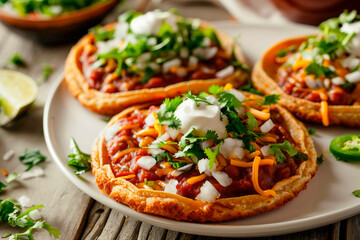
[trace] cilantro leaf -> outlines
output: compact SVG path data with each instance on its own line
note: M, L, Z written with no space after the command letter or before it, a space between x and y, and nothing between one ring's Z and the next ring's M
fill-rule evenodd
M70 143L71 149L73 153L68 155L68 159L69 157L70 159L67 164L69 166L75 169L74 172L77 176L78 175L85 173L87 171L91 170L91 156L88 154L82 152L79 148L75 140L71 136Z
M20 67L26 67L27 65L24 59L17 53L15 53L8 61L6 65L14 65Z
M323 154L322 154L318 157L317 158L317 162L318 166L321 166L323 164L324 158Z
M219 103L223 103L226 106L230 108L233 108L238 109L242 104L236 97L233 93L227 91L223 91L218 94L219 98L219 100L218 98Z
M223 91L223 87L221 86L215 85L211 85L213 86L210 86L208 90L210 94L217 95L218 95Z
M359 198L360 198L360 190L356 190L352 192L354 196L355 196Z
M296 50L296 46L295 45L291 45L290 47L283 49L279 50L276 55L278 57L284 57L287 53L292 52L294 52Z
M44 63L42 66L43 69L41 70L43 70L42 75L41 82L46 82L53 71L53 68L48 64Z
M283 152L284 151L288 153L290 157L294 157L298 152L295 148L294 149L290 143L291 142L286 141L282 142L284 143L270 144L270 147L269 152L274 155L279 163L284 163L287 157L286 156Z
M218 135L216 131L211 130L207 130L207 131L204 137L203 136L203 140L214 140L216 143L218 140Z
M247 113L248 118L247 121L247 127L249 131L253 131L257 126L258 128L258 122L254 116L253 114L249 113Z
M174 161L170 160L171 161L167 161L172 165L173 168L177 169L184 166L188 164L187 162Z
M150 187L154 185L154 181L148 181L146 177L144 180L144 181L146 185L150 186Z
M193 95L191 92L191 90L189 90L188 93L182 95L186 98L189 99L190 99L194 101L197 107L201 106L200 105L200 101L201 102L205 103L209 105L214 105L208 101L205 97L198 95Z
M249 92L259 95L261 95L262 97L263 93L254 88L253 84L250 80L245 86L244 84L241 88L240 86L240 90Z
M206 148L205 147L204 152L207 156L209 160L209 165L210 169L212 169L215 161L216 156L219 154L220 154L219 148L220 146L223 142L220 142L216 147L213 153L210 148Z
M41 154L39 150L40 149L26 149L24 154L25 155L19 156L19 160L24 164L30 166L24 171L29 171L32 167L46 160L46 157Z
M170 100L167 97L161 105L157 113L159 124L164 125L168 125L168 127L178 129L181 125L181 121L173 115L178 106L182 103L183 99L178 96Z
M0 181L0 193L4 192L6 189L7 185L6 185Z
M95 35L95 42L103 41L113 39L114 37L115 30L106 30L103 26L97 25L89 30L89 32Z
M338 17L340 23L349 23L353 21L356 17L357 16L357 12L356 10L352 10L349 14L347 10L345 10L341 15L340 13L339 19Z
M312 61L305 69L306 74L309 75L314 75L316 79L317 78L320 77L324 75L328 78L331 78L338 75L327 67L322 66L316 62L314 61Z
M145 75L143 77L140 81L141 83L145 83L148 82L149 79L152 78L155 72L152 68L147 67L145 70Z
M167 161L171 161L172 157L171 156L168 152L164 152L162 153L161 153L155 156L156 161L159 162L164 160Z
M268 95L264 97L264 100L262 104L264 105L268 105L275 104L279 101L280 97L280 95L276 94L271 94L273 95Z
M311 135L315 135L316 134L316 130L309 128L307 128L307 130L310 136Z

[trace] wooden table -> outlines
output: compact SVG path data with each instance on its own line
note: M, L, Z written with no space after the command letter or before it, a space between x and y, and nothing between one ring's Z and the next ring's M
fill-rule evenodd
M44 204L41 214L47 221L62 232L60 239L68 240L73 239L173 239L220 239L220 238L200 236L171 231L132 219L95 201L81 191L65 178L51 158L44 141L42 126L43 108L47 94L57 78L62 74L64 61L72 44L51 47L41 45L23 35L19 35L11 31L0 23L0 66L4 65L8 58L17 52L28 62L28 67L16 69L25 73L37 80L41 80L42 63L48 63L54 67L54 71L50 78L47 82L40 84L40 90L38 98L34 106L25 116L18 120L9 128L0 128L0 168L5 168L9 172L23 172L26 168L18 160L18 156L23 154L25 148L38 148L49 159L41 166L45 171L45 176L15 182L11 184L6 192L0 196L1 199L12 197L18 198L22 195L28 196L34 204ZM280 236L260 238L258 239L360 239L360 215L323 227L303 232ZM207 5L181 2L171 3L165 1L161 6L164 10L176 6L184 16L201 17L206 20L230 20L229 14L217 5ZM0 237L9 232L16 232L20 230L0 223ZM2 160L3 154L12 148L16 153L10 161L6 162ZM46 231L37 231L34 235L36 239L50 239ZM105 22L114 21L121 10L117 9L106 18ZM210 11L217 14L209 14ZM4 177L0 176L0 182Z

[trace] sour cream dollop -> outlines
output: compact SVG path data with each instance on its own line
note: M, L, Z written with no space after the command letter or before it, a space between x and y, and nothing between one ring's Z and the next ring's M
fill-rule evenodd
M159 31L160 28L162 24L166 22L167 23L172 27L174 31L177 31L177 17L173 14L169 12L151 11L153 12L148 12L145 14L139 16L132 20L130 24L130 27L133 33L138 34L149 34L156 35Z
M220 109L218 105L210 105L206 103L201 102L199 106L196 106L195 102L191 99L187 99L179 105L174 114L181 122L180 132L184 134L192 128L196 128L196 133L200 135L204 135L208 130L214 130L218 135L218 137L222 139L227 137L227 132L225 127L228 123L226 116L222 116L221 120L221 113Z

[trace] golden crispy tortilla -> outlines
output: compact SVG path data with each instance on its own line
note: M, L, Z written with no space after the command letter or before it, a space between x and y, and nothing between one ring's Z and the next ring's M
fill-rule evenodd
M254 87L256 88L265 94L280 94L280 99L279 103L285 107L297 117L306 121L318 123L322 123L322 119L320 109L322 104L304 99L294 97L284 92L275 80L277 71L280 66L279 64L275 62L276 55L278 51L293 45L298 46L303 42L306 41L306 37L299 37L297 38L289 39L276 44L269 49L257 63L253 71L252 76ZM329 111L329 121L331 125L344 125L352 127L360 127L360 106L350 105L329 105L328 109ZM358 87L360 91L360 84ZM358 92L358 89L354 90Z
M97 113L113 115L130 106L155 101L161 99L170 98L187 92L190 87L194 95L207 90L212 85L224 85L230 82L236 89L247 82L249 78L249 74L242 70L237 70L231 75L223 79L193 80L174 84L164 87L127 91L129 92L105 93L90 88L83 75L80 59L85 45L93 39L93 35L89 34L81 39L71 50L67 58L65 66L65 74L64 79L67 83L70 91L80 102L84 106ZM235 56L239 62L246 63L244 55L238 45L236 45L231 37L214 28L221 43L223 48L226 52L231 53L234 45ZM207 28L212 27L209 23L201 22L200 28ZM115 24L110 24L106 27L112 29Z
M257 194L231 198L218 199L211 203L204 202L161 191L141 189L124 179L116 179L112 171L110 164L110 159L106 147L104 138L102 132L99 136L93 147L91 155L92 161L92 170L99 188L115 200L128 206L137 211L162 216L177 220L205 222L218 222L231 220L253 216L279 208L297 196L305 187L317 170L316 153L313 142L306 129L303 124L298 121L285 109L277 105L276 108L282 116L284 120L284 126L293 139L298 149L303 152L308 154L309 159L303 162L296 171L296 175L278 182L273 188L276 193L276 197L267 197ZM150 105L143 105L129 108L113 117L107 125L105 129L110 127L120 118L129 116L134 110L147 108Z

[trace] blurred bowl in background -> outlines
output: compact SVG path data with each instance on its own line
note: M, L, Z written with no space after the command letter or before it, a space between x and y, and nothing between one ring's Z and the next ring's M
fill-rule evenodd
M109 11L113 9L118 4L119 0L110 0L105 2L100 2L85 8L78 10L62 14L58 16L50 18L43 18L35 19L17 16L18 15L11 14L0 9L0 20L16 32L20 34L29 36L35 38L41 42L47 44L53 44L67 42L74 40L84 34L89 27L93 26L101 21Z
M342 13L346 9L350 11L356 9L359 13L360 7L360 0L271 0L274 4L285 17L295 22L314 25L318 25L323 21L330 18L335 17Z

